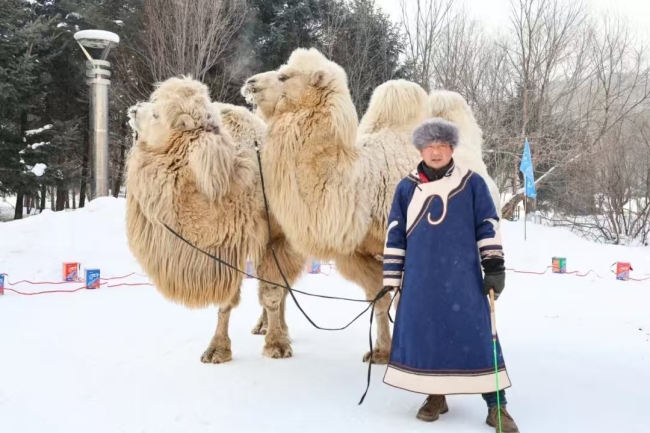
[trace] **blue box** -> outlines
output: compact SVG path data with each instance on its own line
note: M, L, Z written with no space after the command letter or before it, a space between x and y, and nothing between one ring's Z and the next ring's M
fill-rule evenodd
M86 269L86 288L89 289L96 289L100 287L100 270L98 269Z
M321 265L319 261L314 260L308 268L308 273L311 274L320 274L321 272Z
M5 278L4 274L0 274L0 295L3 295L4 293L4 288Z

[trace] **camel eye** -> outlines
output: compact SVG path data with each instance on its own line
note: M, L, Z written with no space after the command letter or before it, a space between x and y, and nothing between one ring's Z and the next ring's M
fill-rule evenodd
M278 79L281 83L282 82L286 81L289 77L287 75L283 74L278 77Z

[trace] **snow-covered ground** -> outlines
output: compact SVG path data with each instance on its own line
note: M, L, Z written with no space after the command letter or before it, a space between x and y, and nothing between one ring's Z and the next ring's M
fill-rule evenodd
M367 365L360 360L368 348L368 313L348 329L336 332L314 330L289 299L288 318L295 356L277 361L261 356L263 337L249 333L260 312L254 280L245 281L241 306L231 314L232 361L222 365L203 365L198 359L210 340L216 323L216 309L189 310L164 300L151 286L107 286L148 281L144 277L132 275L125 279L108 281L101 289L27 296L7 291L0 299L0 432L22 433L209 432L459 432L476 433L492 431L484 423L486 408L480 396L450 396L450 411L431 426L414 418L424 396L392 388L381 382L385 367L373 365L372 385L363 405L357 405L366 385ZM650 249L595 245L560 229L528 224L526 242L523 238L523 222L503 224L508 273L505 293L497 303L497 321L513 386L507 392L510 410L523 433L574 432L648 432L647 412L650 402L650 281L616 281L608 268L616 261L631 261L634 279L650 277ZM60 281L61 262L80 262L84 268L99 267L104 278L142 272L127 249L124 231L124 200L108 198L91 201L85 209L56 213L49 211L23 220L0 224L0 273L7 273L8 281ZM343 326L363 309L363 304L319 299L297 295L305 309L321 327ZM362 291L333 272L329 276L305 274L295 288L311 292L362 298ZM554 256L566 257L568 270L590 275L525 274L520 271L544 271ZM80 284L34 285L24 283L7 287L26 292L77 288Z

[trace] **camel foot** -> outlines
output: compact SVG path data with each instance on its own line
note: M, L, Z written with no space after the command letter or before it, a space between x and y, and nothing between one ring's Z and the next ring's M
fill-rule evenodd
M374 349L373 352L367 352L363 358L363 362L369 362L372 357L372 363L383 365L388 363L390 356L390 351L384 350Z
M232 360L232 354L230 346L230 342L215 342L213 341L210 345L204 352L201 357L201 362L206 363L219 364L227 362Z
M266 335L268 331L268 323L260 320L253 328L250 332L254 335ZM288 326L285 324L281 324L281 328L283 332L288 334L289 330Z
M268 324L260 318L254 327L252 328L251 333L254 335L266 335Z
M264 356L275 359L288 358L292 356L292 350L289 339L285 335L274 339L270 339L267 335L267 341L264 347L263 352Z

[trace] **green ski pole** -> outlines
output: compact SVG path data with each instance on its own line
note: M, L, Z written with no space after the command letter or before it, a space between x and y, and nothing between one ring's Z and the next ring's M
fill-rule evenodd
M497 349L496 343L497 343L496 321L495 316L495 299L494 290L490 288L490 299L491 321L492 333L493 345L494 361L496 382L497 404L498 428L499 433L502 433L501 412L500 398L499 387L498 370Z

